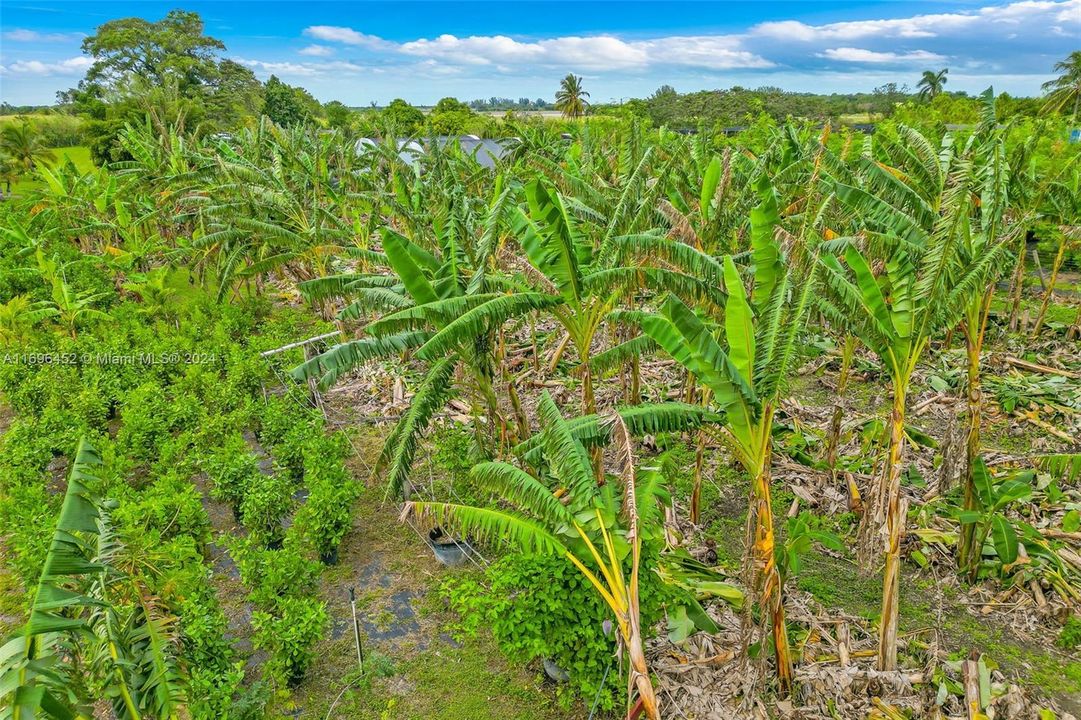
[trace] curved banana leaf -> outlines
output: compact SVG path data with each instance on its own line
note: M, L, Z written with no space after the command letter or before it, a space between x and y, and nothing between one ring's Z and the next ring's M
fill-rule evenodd
M500 295L475 307L451 322L434 335L417 353L418 357L428 360L439 358L449 351L466 343L473 343L477 337L494 331L508 319L536 310L552 307L564 303L563 298L539 293L521 293L509 295Z
M313 378L318 379L321 389L327 389L343 374L374 359L402 352L420 346L430 337L430 332L415 331L378 337L364 338L342 343L292 369L290 375L301 382Z
M437 271L439 266L437 261L403 236L389 229L383 229L382 234L382 243L389 262L410 295L418 305L433 302L439 299L418 261L419 259L432 274ZM428 257L431 261L427 262Z

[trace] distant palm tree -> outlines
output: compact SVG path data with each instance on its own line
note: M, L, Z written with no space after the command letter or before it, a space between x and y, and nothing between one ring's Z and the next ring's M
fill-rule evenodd
M949 70L945 68L937 72L931 71L924 71L921 79L917 85L919 91L918 96L922 99L928 99L932 100L943 91L943 88L947 81L946 76Z
M44 143L41 135L34 132L29 122L25 121L5 125L0 132L0 152L6 160L5 164L12 175L19 175L29 173L41 162L54 160L55 155Z
M1062 73L1060 76L1043 84L1042 89L1049 92L1045 102L1043 110L1047 113L1064 111L1066 107L1072 106L1071 118L1076 120L1081 103L1081 50L1071 52L1066 59L1055 64L1054 70Z
M582 78L569 73L560 83L560 88L556 95L555 107L562 112L564 117L576 118L584 115L589 104L585 99L591 95L582 88Z

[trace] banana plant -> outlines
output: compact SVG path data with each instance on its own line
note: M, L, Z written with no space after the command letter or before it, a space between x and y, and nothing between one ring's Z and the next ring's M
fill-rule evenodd
M1009 198L1009 166L1005 143L1006 132L996 121L994 94L988 89L982 96L983 103L980 123L970 143L975 171L980 187L979 219L961 230L957 237L960 270L987 257L995 263L990 272L982 281L984 287L972 289L963 307L960 325L965 341L966 353L966 397L967 423L965 444L966 452L964 483L965 509L974 509L977 501L976 463L981 451L982 407L983 403L981 361L987 325L996 282L1007 265L1011 246L1027 223L1027 218L1009 217L1006 212ZM974 527L970 525L962 528L959 550L959 562L964 567L976 548Z
M116 717L126 720L177 720L187 716L181 670L176 660L178 641L172 619L140 578L119 569L115 564L120 546L112 531L107 509L90 491L102 462L95 448L82 439L75 454L57 524L30 610L30 617L22 631L0 648L0 718L7 720L73 720L93 717L94 696L88 688L88 680L101 688Z
M974 507L962 509L957 515L962 528L971 527L975 550L970 556L968 563L960 569L975 579L985 552L985 546L989 537L998 563L1004 568L1016 562L1018 558L1018 535L1014 526L1004 513L1009 504L1028 498L1032 494L1031 473L1028 481L1014 477L996 483L981 455L977 457L973 465L975 493Z
M44 319L58 315L59 311L47 301L32 301L27 295L18 295L0 305L0 345L9 346L16 346L27 342L35 326Z
M409 408L388 438L374 472L388 471L388 493L396 495L405 491L418 439L435 413L448 399L456 367L463 366L495 425L505 432L507 428L493 386L493 362L495 331L508 318L549 306L559 299L532 292L500 292L522 287L485 272L489 254L498 240L509 204L506 190L496 193L480 231L480 258L471 258L464 248L466 240L459 223L445 223L439 253L430 252L388 227L382 231L382 254L368 254L369 259L389 265L395 275L366 273L330 276L302 283L299 290L311 301L340 295L353 300L339 313L339 320L361 319L368 312L381 309L391 311L364 327L362 337L338 344L290 371L297 380L317 379L325 389L346 372L364 364L411 350L432 363ZM478 423L478 443L483 444Z
M669 296L658 314L643 317L642 327L646 334L697 378L712 395L713 401L724 415L724 441L751 478L752 486L749 516L755 532L751 553L756 600L771 625L779 685L787 693L792 681L792 662L785 621L782 579L778 569L771 499L772 424L790 368L796 356L795 344L815 292L814 264L787 266L773 234L780 221L775 194L765 178L759 184L761 203L752 211L751 226L754 281L748 297L742 276L731 256L723 257L724 287L728 297L724 308L723 345L714 330L679 299Z
M908 205L899 207L868 191L832 180L835 194L842 203L862 215L866 228L887 249L883 273L877 277L863 255L850 244L843 254L847 268L832 254L821 258L830 292L818 297L819 308L833 325L850 329L882 361L891 380L891 409L885 472L874 485L860 530L864 562L882 553L885 563L878 666L885 671L895 669L900 561L899 548L905 522L900 487L904 448L906 400L913 372L935 333L955 326L975 295L982 297L1006 255L1005 243L989 244L986 253L962 253L972 219L974 194L980 179L969 159L955 156L948 148L937 155L927 142L914 139L909 152L923 161L913 164L943 190L929 202L920 191L902 188L869 165L868 170L876 174L876 182L890 184L894 193L907 198Z
M78 328L90 321L109 319L108 313L93 307L96 303L108 297L109 292L77 291L66 281L65 266L60 264L56 258L46 258L40 248L37 252L38 270L51 287L51 298L48 307L56 312L51 313L72 338L76 338Z
M642 406L601 419L595 416L566 421L549 394L544 392L537 410L544 430L529 441L541 470L535 474L505 462L484 462L472 468L473 480L501 501L497 508L437 502L408 503L402 517L411 513L433 524L450 526L481 539L502 539L525 552L563 556L584 576L612 611L629 659L628 698L636 691L648 718L661 717L645 656L639 609L639 583L641 575L659 569L643 566L642 543L663 543L663 508L668 502L659 471L636 469L631 436L636 427L644 430ZM586 446L580 438L591 438L600 445L614 443L620 473L610 481L598 486ZM738 602L740 597L737 589L711 579L710 593ZM697 607L694 616L705 617ZM664 425L674 429L679 423Z

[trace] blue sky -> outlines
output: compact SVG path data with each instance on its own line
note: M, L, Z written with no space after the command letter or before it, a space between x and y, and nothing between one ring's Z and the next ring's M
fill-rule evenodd
M923 69L951 68L947 88L977 92L990 85L1015 94L1037 94L1055 62L1081 46L1081 0L967 0L915 2L563 2L274 2L236 1L186 3L181 7L201 13L209 33L227 44L225 55L249 66L263 80L272 74L305 87L323 101L340 100L350 105L383 104L398 96L425 105L451 94L465 100L491 96L551 98L563 73L581 74L595 102L647 95L664 83L683 91L729 87L773 85L788 89L824 92L866 90L890 81L914 85ZM36 0L0 0L0 99L16 104L52 103L56 91L76 85L91 61L80 53L80 40L108 19L135 15L156 21L176 3Z

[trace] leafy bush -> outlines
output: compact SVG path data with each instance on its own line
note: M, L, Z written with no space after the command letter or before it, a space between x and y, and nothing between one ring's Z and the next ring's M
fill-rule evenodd
M311 542L320 556L326 560L335 553L342 539L351 526L353 504L359 495L359 484L350 476L343 463L343 437L331 435L312 439L304 451L304 479L310 493L297 518L297 527L307 541Z
M129 533L151 533L157 543L177 537L188 537L200 545L204 544L209 536L210 523L199 492L186 478L175 475L168 475L159 479L141 492L133 490L129 492L130 497L120 504L113 514L114 519Z
M279 682L295 684L302 678L314 657L313 646L321 637L330 620L322 601L312 598L289 597L280 599L274 612L255 611L252 616L252 626L254 630L253 647L270 651L270 657L265 666L265 675Z
M170 418L172 403L168 393L158 383L145 383L128 393L122 400L121 409L123 423L116 437L123 448L136 459L146 461L156 454L157 448L168 439L172 425Z
M1074 615L1067 619L1056 640L1056 645L1067 650L1074 650L1081 649L1081 617Z
M298 549L287 543L282 549L266 549L250 538L231 538L227 540L230 551L238 567L243 583L252 589L250 596L251 601L262 608L272 608L282 599L286 597L310 595L314 592L320 571L319 565L305 557Z
M201 464L212 484L211 494L215 498L230 505L238 519L242 519L242 502L251 480L260 475L258 459L251 451L246 441L240 433L234 433L226 437L222 445L204 459Z
M504 652L514 660L527 662L539 658L548 658L569 674L572 690L590 699L597 693L605 670L614 655L616 633L604 634L605 621L611 620L611 612L586 579L569 561L559 557L511 555L493 563L487 570L488 590L472 579L450 580L442 591L462 620L461 629L467 634L475 634L481 627L490 629ZM646 633L663 615L663 605L678 592L662 583L654 573L644 573L641 577L641 626ZM601 707L613 709L625 694L625 689L611 674L601 693Z
M257 473L249 478L240 506L240 512L246 527L262 542L272 544L281 540L283 532L281 521L290 512L293 502L293 485L288 479L277 473L269 474Z

